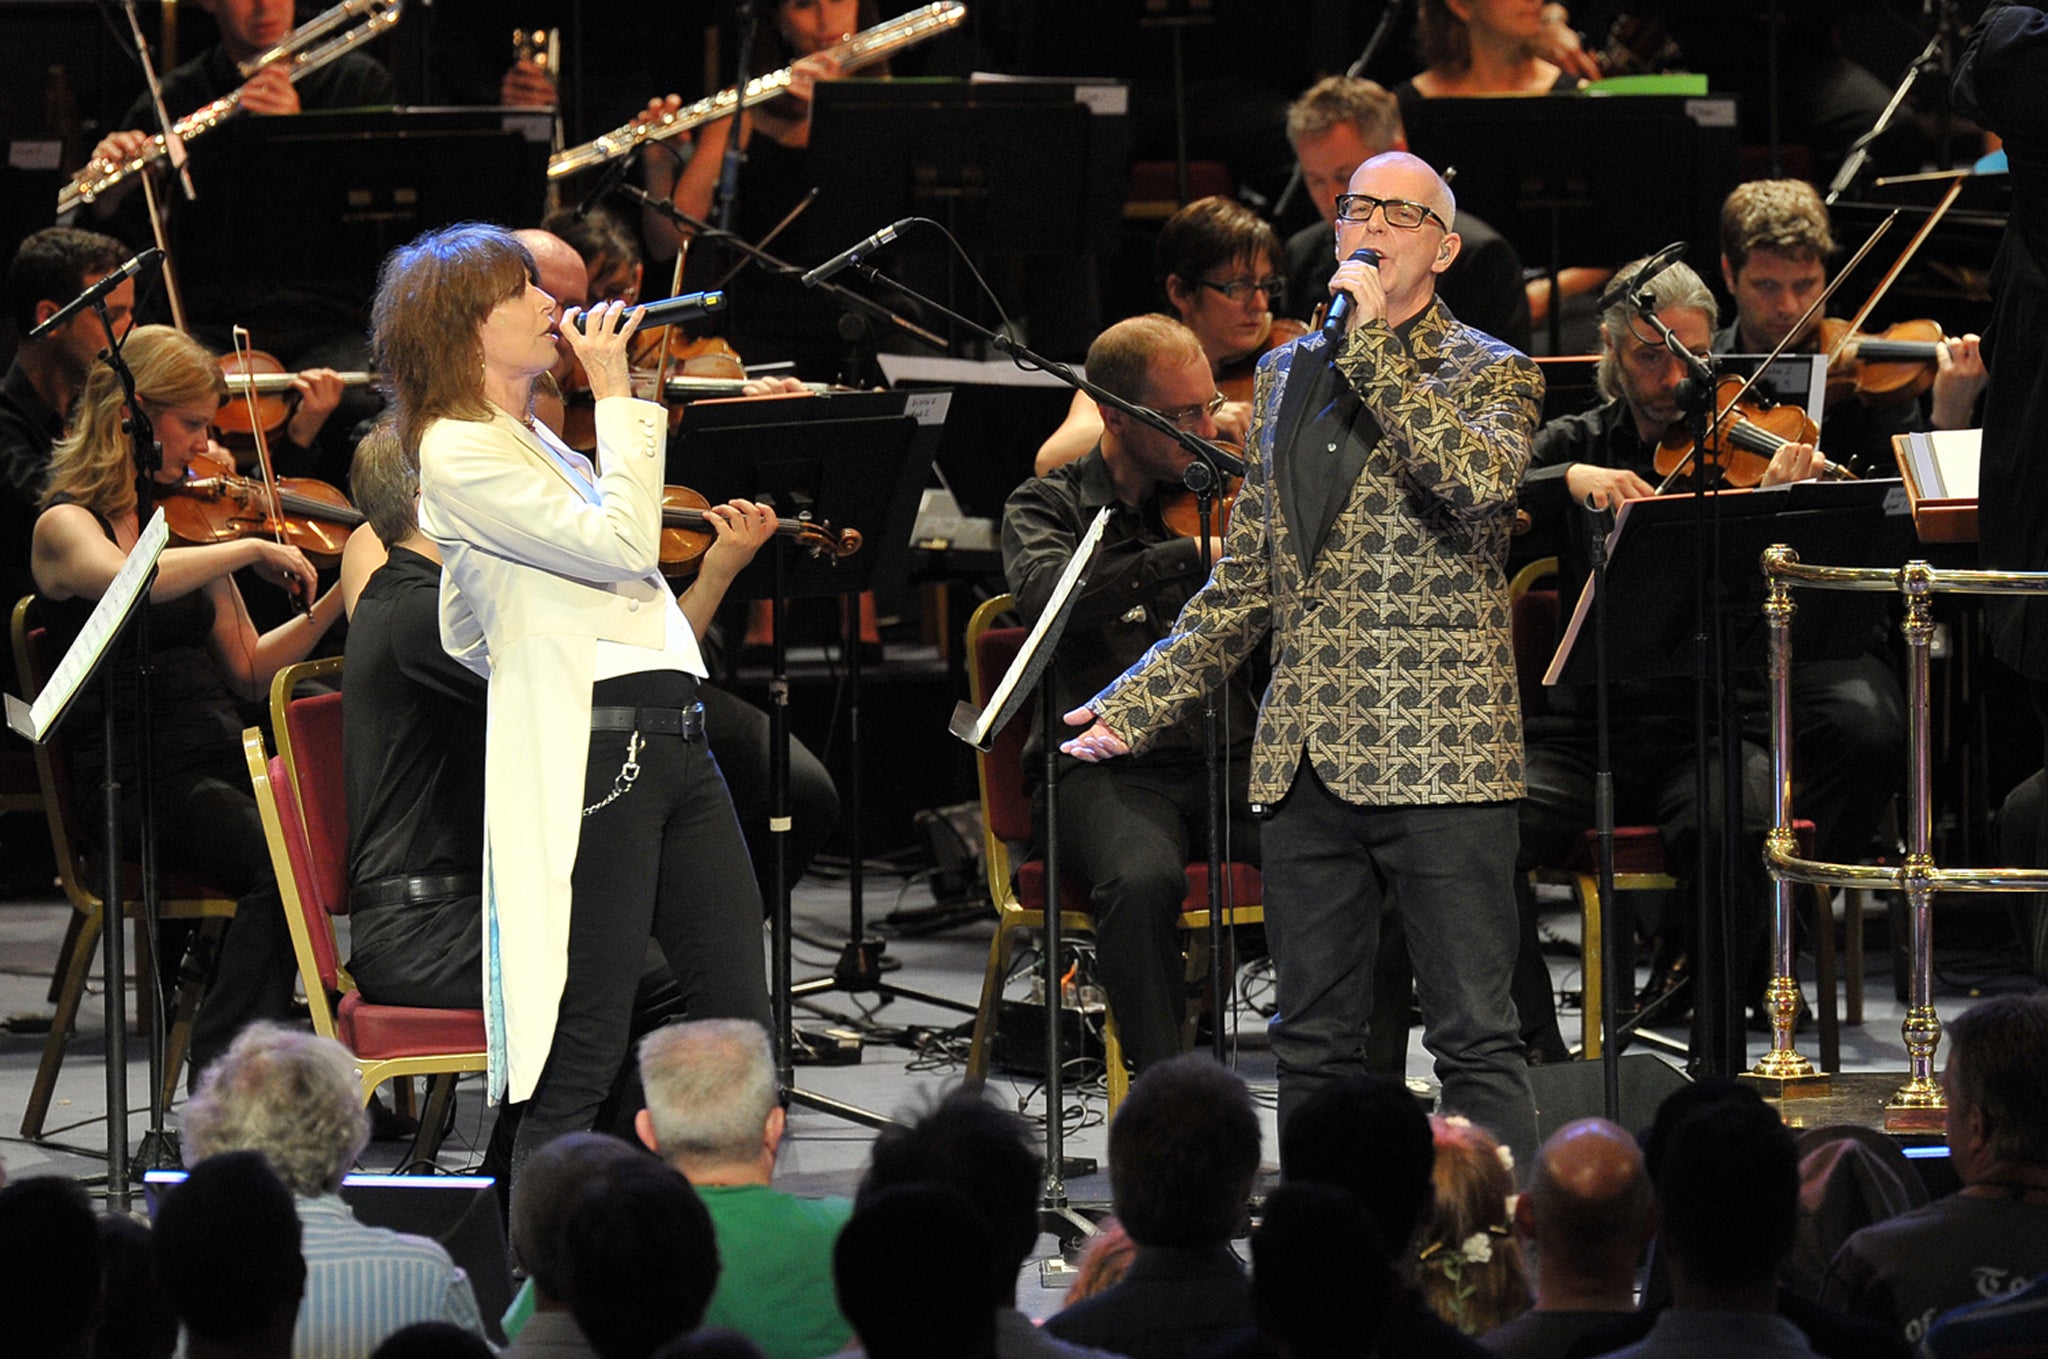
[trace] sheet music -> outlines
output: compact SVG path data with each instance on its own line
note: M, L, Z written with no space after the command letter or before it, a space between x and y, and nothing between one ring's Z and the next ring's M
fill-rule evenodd
M26 704L13 694L5 695L7 723L15 731L40 746L67 710L79 690L96 671L113 639L117 637L150 579L169 538L165 512L159 507L142 531L135 546L33 704Z
M1049 599L1016 658L981 710L970 722L962 719L973 712L970 704L960 704L948 729L955 735L985 750L993 736L1013 715L1024 694L1050 661L1050 652L1042 645L1049 634L1062 626L1114 506L1106 505L1096 514L1067 563Z
M1902 436L1899 451L1903 459L1909 461L1914 482L1923 498L1939 500L1953 499L1973 501L1978 500L1982 429L1916 432Z

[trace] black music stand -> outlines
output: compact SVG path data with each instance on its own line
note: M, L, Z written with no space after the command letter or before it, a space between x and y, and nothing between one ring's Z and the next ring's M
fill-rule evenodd
M1441 172L1455 168L1454 191L1460 208L1472 211L1522 247L1525 260L1538 248L1555 293L1557 275L1567 263L1631 260L1662 241L1682 239L1696 243L1689 259L1709 275L1721 203L1739 177L1735 100L1729 96L1563 96L1422 99L1405 125L1410 150ZM1548 323L1552 354L1561 345L1561 307L1551 306ZM1646 179L1645 166L1659 167L1653 183Z
M1605 541L1604 600L1591 577L1570 614L1544 683L1583 685L1613 681L1697 675L1701 657L1692 572L1698 559L1701 508L1691 494L1627 501ZM1802 482L1765 490L1719 493L1706 526L1730 570L1722 574L1716 621L1725 640L1718 692L1730 695L1735 672L1763 667L1768 635L1761 608L1766 586L1760 570L1750 567L1771 544L1787 543L1807 562L1829 566L1903 563L1914 535L1902 483L1892 481ZM1793 618L1793 642L1803 659L1836 659L1859 655L1886 608L1883 597L1823 591ZM1728 975L1728 951L1723 944L1740 814L1739 785L1730 773L1724 792L1722 867L1718 883L1696 883L1701 952L1696 973L1703 985ZM1624 1030L1616 1024L1618 933L1611 927L1613 882L1603 873L1600 909L1610 983L1603 988L1603 1055L1610 1063L1646 1016L1640 1015ZM1598 648L1593 643L1598 603L1628 626L1604 628ZM1695 1013L1731 1005L1732 983L1726 996L1699 996ZM1723 727L1722 761L1733 766L1736 731ZM1595 811L1608 821L1600 830L1611 838L1612 801ZM1704 844L1712 809L1699 808Z
M792 597L849 596L902 578L917 504L943 424L943 401L918 403L905 393L850 393L827 396L696 402L688 406L668 453L669 480L692 486L715 505L738 496L773 506L781 517L815 513L837 530L858 530L863 540L860 551L836 561L798 555L778 539L734 578L728 597L771 600L775 620L771 682L771 830L775 836L774 881L769 886L775 940L772 991L778 1076L793 1101L870 1126L886 1126L889 1118L795 1087L791 1004L800 990L868 990L967 1011L973 1006L881 982L882 942L866 938L859 887L851 896L849 938L832 978L796 985L792 976L791 891L787 861L789 744L786 604ZM852 774L852 819L858 826L858 754ZM858 699L852 704L853 748L858 751ZM858 646L849 648L856 695ZM853 860L858 884L860 853L857 828Z

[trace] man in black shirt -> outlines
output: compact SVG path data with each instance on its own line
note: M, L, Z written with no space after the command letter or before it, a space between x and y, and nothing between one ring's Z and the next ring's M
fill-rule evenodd
M1089 454L1019 486L1005 507L1002 542L1005 572L1022 614L1035 623L1093 516L1106 505L1115 508L1054 660L1056 699L1061 711L1080 705L1167 635L1182 605L1202 583L1200 543L1166 528L1160 511L1162 491L1177 489L1193 456L1171 439L1104 405L1102 438ZM1138 758L1093 766L1062 756L1056 801L1063 872L1091 885L1100 972L1128 1060L1137 1071L1179 1052L1187 999L1176 922L1186 892L1185 865L1203 854L1207 815L1203 726L1198 716L1178 723ZM1116 395L1157 410L1182 428L1212 440L1218 397L1207 359L1193 331L1167 318L1150 314L1122 321L1099 335L1087 357L1090 378ZM1241 679L1229 685L1224 706L1230 860L1256 860L1257 828L1248 811L1248 752L1255 713L1249 690ZM1040 774L1042 754L1035 733L1025 761L1027 779Z
M1287 299L1294 313L1304 320L1329 298L1329 279L1336 269L1335 202L1360 164L1383 151L1407 148L1396 98L1370 79L1333 75L1312 86L1288 109L1287 132L1303 174L1303 183L1322 220L1286 240ZM1527 353L1531 344L1531 316L1518 253L1507 239L1468 212L1460 212L1457 224L1463 247L1439 280L1438 294L1458 319Z

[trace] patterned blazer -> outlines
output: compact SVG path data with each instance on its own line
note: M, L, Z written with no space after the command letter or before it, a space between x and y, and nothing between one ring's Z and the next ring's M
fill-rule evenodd
M1306 377L1289 387L1293 366L1329 362L1328 342L1317 332L1267 355L1257 370L1247 476L1233 512L1223 557L1166 639L1092 701L1093 711L1136 749L1242 662L1271 628L1274 673L1261 706L1251 773L1251 801L1270 807L1285 797L1304 756L1334 795L1356 805L1420 805L1508 800L1523 796L1522 738L1503 564L1544 384L1534 363L1505 344L1457 322L1438 300L1410 326L1407 346L1384 322L1363 323L1341 342L1335 365L1381 433L1313 560L1294 511L1291 434L1304 418Z

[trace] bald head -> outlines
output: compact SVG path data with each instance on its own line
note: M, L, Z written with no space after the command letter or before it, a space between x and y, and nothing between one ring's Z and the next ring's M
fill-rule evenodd
M1401 198L1429 205L1453 231L1455 227L1455 197L1446 182L1426 161L1407 151L1394 150L1381 153L1363 162L1353 174L1349 190L1384 198Z
M1651 1229L1652 1191L1641 1152L1628 1132L1601 1118L1573 1122L1554 1133L1538 1151L1529 1188L1517 1208L1517 1226L1538 1246L1543 1287L1554 1287L1573 1279L1583 1286L1604 1282L1631 1285L1636 1264Z
M539 286L555 298L559 309L587 305L587 275L585 263L575 249L560 237L544 230L529 228L515 231L513 235L529 250L535 262Z

